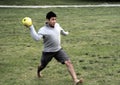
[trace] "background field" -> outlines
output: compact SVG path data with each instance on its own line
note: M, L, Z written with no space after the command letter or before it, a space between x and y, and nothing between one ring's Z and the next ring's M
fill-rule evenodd
M70 35L66 37L62 36L62 45L65 51L67 52L71 59L75 68L75 70L79 78L82 77L86 80L85 81L83 85L119 85L120 83L120 27L120 7L116 7L112 8L112 7L107 8L101 7L99 8L61 8L33 9L18 9L0 8L0 85L72 85L72 80L70 76L67 71L66 67L63 65L59 64L56 60L52 60L47 67L43 72L43 77L44 78L38 79L36 75L36 70L37 66L39 63L40 56L42 51L42 41L40 42L35 42L31 37L29 31L29 29L25 28L21 23L22 18L26 16L30 16L33 20L33 23L38 31L39 27L43 26L45 21L45 14L49 11L51 10L55 12L58 16L58 21L64 29L70 32Z
M0 0L0 4L3 5L3 4L8 5L71 5L72 3L72 5L76 4L74 5L79 4L102 4L105 3L103 4L110 3L110 4L113 3L111 4L116 3L116 4L120 3L120 1L116 0Z

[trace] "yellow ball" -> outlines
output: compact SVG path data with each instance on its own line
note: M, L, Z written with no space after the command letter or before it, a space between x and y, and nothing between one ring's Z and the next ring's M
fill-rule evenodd
M30 17L26 17L22 19L22 23L23 25L28 27L32 25L32 19Z

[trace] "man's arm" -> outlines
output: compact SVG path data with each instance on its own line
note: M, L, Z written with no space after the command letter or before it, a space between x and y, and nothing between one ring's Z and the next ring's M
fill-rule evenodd
M62 28L61 33L61 34L66 36L67 35L70 33L68 31L64 31Z
M32 25L28 28L30 28L30 33L33 39L37 41L41 39L43 36L42 35L37 33L33 25Z
M64 31L64 30L57 22L56 25L60 28L61 32L61 34L66 36L67 35L70 33L68 31Z

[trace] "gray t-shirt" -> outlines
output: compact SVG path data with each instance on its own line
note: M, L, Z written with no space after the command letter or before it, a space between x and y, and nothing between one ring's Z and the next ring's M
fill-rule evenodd
M33 25L30 27L30 30L31 36L34 38L32 39L39 40L42 38L43 38L44 48L44 50L42 51L47 52L55 52L61 49L61 44L60 46L61 42L61 39L60 34L66 35L69 33L67 32L66 32L62 29L58 23L56 23L53 29L52 27L51 27L47 24L39 29L38 33L36 33L36 32Z

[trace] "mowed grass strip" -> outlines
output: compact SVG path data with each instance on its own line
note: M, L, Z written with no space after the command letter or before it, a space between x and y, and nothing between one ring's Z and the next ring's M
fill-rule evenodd
M42 45L42 41L38 42L35 42L31 37L29 31L29 29L25 28L21 23L22 18L26 17L27 16L31 17L35 26L37 31L41 26L43 26L44 25L46 13L51 10L55 12L58 16L57 19L58 21L64 29L70 32L71 33L67 36L62 36L62 43L61 43L65 51L67 52L71 59L75 68L75 70L79 78L82 77L86 80L85 81L84 85L119 85L120 83L120 67L119 69L120 61L120 42L120 23L119 25L120 17L120 12L119 7L111 8L113 7L107 8L102 7L100 8L62 8L34 9L12 9L6 8L8 9L1 8L0 11L0 17L1 15L0 22L0 84L3 85L72 85L72 80L65 66L60 64L54 59L52 60L43 72L43 78L39 79L37 78L36 73L37 66L39 63L43 46Z

